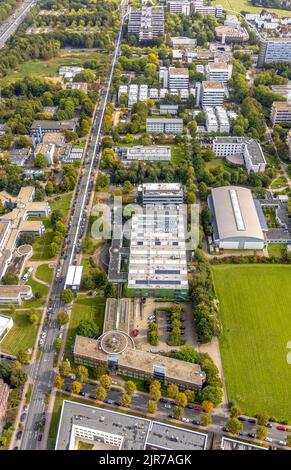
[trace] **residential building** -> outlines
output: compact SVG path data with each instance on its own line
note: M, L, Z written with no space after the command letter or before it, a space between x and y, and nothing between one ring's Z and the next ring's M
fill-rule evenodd
M136 84L132 84L129 86L128 97L128 107L132 107L138 100L138 96L139 86Z
M217 81L222 82L226 84L230 79L232 75L232 64L213 62L214 63L209 63L206 67L206 77L208 81Z
M143 205L151 204L160 205L178 205L183 204L184 198L184 193L183 188L181 183L144 183L138 187L138 197Z
M5 418L8 404L9 394L9 388L8 384L5 383L1 377L0 379L0 435L1 435L3 427L5 423Z
M189 72L187 68L183 68L169 67L168 74L168 87L171 89L188 89L189 85Z
M273 102L271 110L271 113L270 118L273 125L283 123L290 123L291 121L291 102L280 102L276 101L278 102Z
M231 186L211 188L211 193L208 198L208 205L213 217L212 223L213 229L213 242L221 249L233 250L262 249L265 247L265 238L261 223L262 211L258 212L258 209L253 199L251 191L247 188Z
M39 154L43 155L46 159L48 164L51 165L53 164L53 159L55 151L55 145L53 144L48 144L40 143L42 144L38 144L35 149L34 154L35 157Z
M71 401L64 400L62 406L57 436L55 449L64 451L80 449L82 443L90 444L95 452L99 450L110 452L118 451L147 450L164 451L165 449L174 451L185 450L191 451L198 450L206 450L208 434L156 421L125 413Z
M0 314L0 343L13 326L13 321L12 317L8 317L4 315Z
M146 132L149 133L175 134L183 133L183 120L179 118L147 118L146 123Z
M223 83L218 81L203 81L201 87L201 108L210 107L223 106L225 92Z
M291 38L284 38L276 37L274 38L260 39L260 46L257 65L259 68L272 63L283 62L291 62Z
M124 162L139 161L171 161L171 146L162 146L152 145L150 146L142 146L124 147L120 149L121 157Z
M243 164L248 172L249 173L252 171L256 173L265 171L266 165L266 161L260 144L255 139L243 137L216 137L213 141L213 150L216 156L220 158L226 158L231 163L235 165Z
M128 33L137 35L140 42L149 41L162 35L164 35L164 9L161 7L143 7L139 9L131 9L129 14L128 27Z
M64 79L68 80L72 80L76 75L83 71L83 67L79 66L64 66L59 69L59 75L61 75Z

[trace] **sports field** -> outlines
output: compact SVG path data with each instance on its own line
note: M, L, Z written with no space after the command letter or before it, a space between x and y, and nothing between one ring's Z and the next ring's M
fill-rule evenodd
M291 420L291 409L288 398L291 394L291 364L287 364L287 344L291 339L291 266L277 265L221 265L213 267L213 275L216 291L220 302L221 316L223 327L223 333L220 343L228 396L228 400L235 400L241 407L244 413L252 415L265 409L274 417Z

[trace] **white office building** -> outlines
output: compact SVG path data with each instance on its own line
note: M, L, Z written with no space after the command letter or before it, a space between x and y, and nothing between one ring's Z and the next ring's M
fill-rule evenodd
M218 120L219 128L219 132L222 133L229 133L230 131L230 124L229 119L226 112L225 108L221 107L217 107L216 110L216 115Z
M201 88L201 105L204 110L207 107L216 107L223 106L225 92L223 83L218 81L203 81Z
M159 119L151 118L147 118L146 123L146 132L149 133L175 134L178 134L183 133L183 120L179 118L157 118Z
M178 205L183 204L184 196L183 188L181 183L144 183L138 187L138 196L143 205L153 204L158 205Z
M237 157L237 165L241 161L244 165L248 173L252 171L256 173L264 172L266 167L266 161L261 146L255 139L243 137L216 137L213 141L213 150L216 156L220 158L225 158L230 161L232 161L233 157Z
M291 102L285 102L281 101L283 102L273 102L272 108L271 111L271 115L270 117L273 125L283 123L290 123L291 121Z
M164 34L164 11L163 7L143 7L139 9L131 9L129 14L128 29L128 34L135 34L138 38L140 42L145 41L149 41Z
M207 132L218 132L218 122L214 112L214 108L208 107L206 109L205 107L206 119L206 128Z
M291 38L286 38L288 37L282 38L277 37L275 38L261 39L257 65L258 67L262 67L271 63L282 62L291 62Z
M183 14L187 16L189 16L191 11L191 1L189 0L166 0L167 5L169 13Z
M209 63L206 67L206 77L208 81L217 81L222 82L226 84L231 77L232 73L232 64L213 62L215 63Z
M188 89L189 85L189 72L187 68L183 68L169 67L168 76L168 85L170 89Z
M121 149L121 157L124 162L139 161L171 161L171 146L134 146L132 147L125 147Z

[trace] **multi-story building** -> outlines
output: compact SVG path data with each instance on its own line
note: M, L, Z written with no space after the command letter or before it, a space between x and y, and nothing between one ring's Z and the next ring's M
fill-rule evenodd
M224 158L229 159L234 156L242 156L243 160L242 160L248 172L252 171L256 173L260 172L264 172L266 167L266 161L261 147L259 143L254 139L242 137L216 137L213 141L213 150L216 156L220 158ZM240 161L238 158L238 162Z
M257 65L258 67L262 67L267 64L279 62L291 62L291 38L286 38L288 37L283 38L275 37L277 38L260 39L260 46Z
M0 434L1 434L3 427L5 423L5 418L7 409L9 394L9 386L4 382L2 378L0 378Z
M184 199L184 195L183 188L181 183L144 183L138 187L138 195L139 199L143 205L153 204L160 205L165 205L172 204L178 205L183 204Z
M197 1L195 5L194 3L194 12L203 15L213 16L217 18L221 18L223 13L223 7L220 5L212 5L214 6L207 5L203 5L205 4L199 2L198 4Z
M189 85L189 72L187 68L183 68L169 67L168 74L168 87L171 89L188 89Z
M48 164L51 165L53 164L53 159L55 151L55 145L53 144L48 144L40 143L42 144L38 144L35 149L34 154L35 157L39 154L43 155L46 159Z
M291 128L288 133L287 139L287 143L289 150L289 159L291 159Z
M135 34L138 38L140 42L145 41L149 41L162 35L164 35L164 9L161 7L143 7L139 9L131 9L129 14L128 29L128 34Z
M166 5L167 3L168 10L170 13L183 14L187 16L189 16L191 12L192 6L191 0L166 0Z
M271 114L270 118L273 125L286 122L286 123L290 123L291 121L291 102L280 102L276 101L278 102L273 102L273 104L271 110Z
M210 107L223 106L225 92L223 83L219 81L203 81L201 88L201 95L200 99L201 99L200 103L203 109L206 107Z
M44 133L46 133L65 132L66 130L70 131L75 132L76 128L76 122L73 120L63 121L41 120L35 120L32 124L30 130L30 134L32 135L41 137Z
M231 77L232 73L232 64L213 62L215 63L209 63L206 67L206 77L208 81L218 81L222 82L226 84Z
M139 161L171 161L171 146L134 146L132 147L124 147L120 149L121 157L124 162Z
M183 133L183 120L179 118L147 118L146 123L146 132L149 133L175 134L178 134Z
M222 133L229 133L230 131L230 122L228 118L227 112L226 112L225 108L221 107L217 107L216 110L216 115L218 120L219 126L219 132Z
M206 119L206 128L207 132L218 132L218 122L214 112L214 108L208 107L206 109L205 107Z
M221 41L222 44L233 43L240 43L245 42L249 40L249 35L246 29L246 28L239 26L238 27L222 25L215 28L215 32L216 38L217 40Z

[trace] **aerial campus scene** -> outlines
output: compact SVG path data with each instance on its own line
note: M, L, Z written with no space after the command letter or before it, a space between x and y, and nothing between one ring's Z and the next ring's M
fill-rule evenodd
M0 8L0 450L92 451L114 455L114 451L165 452L192 451L274 451L278 458L291 448L291 0L4 0Z

